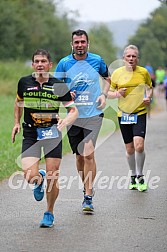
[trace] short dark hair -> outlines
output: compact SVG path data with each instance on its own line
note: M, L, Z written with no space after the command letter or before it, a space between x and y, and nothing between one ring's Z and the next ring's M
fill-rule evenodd
M86 31L81 29L79 29L72 32L72 41L73 39L74 34L75 35L80 36L85 35L88 43L89 40L88 35Z
M39 55L46 56L50 63L52 61L50 53L46 50L44 49L38 49L33 53L32 58L32 62L34 62L34 56Z

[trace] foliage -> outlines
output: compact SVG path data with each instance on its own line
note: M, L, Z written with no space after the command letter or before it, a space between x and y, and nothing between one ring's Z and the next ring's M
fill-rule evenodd
M145 22L141 24L136 33L136 34L129 39L129 44L134 44L139 47L141 61L140 59L141 65L145 65L149 62L156 70L159 66L167 66L167 60L166 58L167 52L167 7L164 3L162 5L153 12L152 12L150 17Z
M57 62L62 56L62 54L66 54L68 51L67 46L69 42L68 37L70 40L70 25L66 16L64 14L63 18L59 17L57 13L56 6L53 0L1 0L0 3L1 14L0 19L0 49L1 59L29 59L34 50L38 48L44 48L49 50L54 57Z
M103 24L99 25L101 26L96 26L92 27L89 31L89 36L90 42L91 52L98 54L104 58L108 66L116 57L116 53L117 49L114 45L113 40L113 36L109 29Z
M160 1L162 3L167 4L167 0L157 0Z
M0 50L1 60L17 60L15 59L24 60L30 60L32 53L38 48L44 48L50 51L54 62L57 63L61 58L70 53L71 49L70 47L71 35L71 31L76 23L74 19L68 19L68 14L64 11L61 16L58 12L58 1L52 0L1 0L0 3L1 14L0 19ZM101 53L108 62L111 62L111 56L109 57L107 50L111 52L113 58L115 55L115 48L113 47L112 36L104 25L103 27L92 30L92 34L94 42L92 47L96 52ZM97 35L97 39L93 37Z
M1 94L8 95L15 95L16 93L16 89L18 81L22 76L27 75L32 73L32 70L29 65L28 67L25 62L21 62L17 60L18 61L14 61L4 62L0 61L0 75L1 77L0 82L1 90Z
M151 63L152 67L155 69L157 69L158 65L164 66L164 55L159 43L157 39L155 38L151 39L149 39L145 42L140 51L140 52L142 56L141 61L140 59L140 64L144 66L148 63L152 62ZM148 53L149 51L149 55ZM160 64L157 64L158 63Z

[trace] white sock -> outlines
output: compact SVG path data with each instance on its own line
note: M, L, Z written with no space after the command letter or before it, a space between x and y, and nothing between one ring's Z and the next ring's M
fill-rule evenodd
M142 176L143 174L143 170L145 158L145 152L143 151L142 153L136 152L135 151L136 162L136 166L137 176Z
M136 176L136 166L135 157L135 153L131 155L130 156L127 152L126 154L127 160L130 168L131 174L131 176Z

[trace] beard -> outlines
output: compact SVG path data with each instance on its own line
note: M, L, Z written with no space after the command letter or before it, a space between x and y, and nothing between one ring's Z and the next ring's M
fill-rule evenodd
M82 56L86 54L87 52L87 50L82 50L84 49L80 50L75 50L74 53L75 54L79 56Z

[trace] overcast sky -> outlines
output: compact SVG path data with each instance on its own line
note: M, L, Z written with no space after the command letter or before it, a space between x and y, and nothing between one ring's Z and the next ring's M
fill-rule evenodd
M69 12L72 11L78 10L79 14L80 12L80 17L76 17L74 18L78 21L91 21L104 22L117 20L124 19L136 19L134 20L144 19L148 18L150 13L154 10L160 6L160 2L157 0L100 0L63 0L62 3L63 5Z

